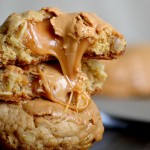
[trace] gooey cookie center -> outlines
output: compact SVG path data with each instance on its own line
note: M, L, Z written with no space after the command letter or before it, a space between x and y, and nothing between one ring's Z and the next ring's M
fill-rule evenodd
M51 55L57 58L60 64L64 77L54 77L54 75L52 79L50 76L51 74L51 70L44 72L40 67L38 70L41 82L42 82L44 87L45 87L46 93L46 97L51 100L62 104L73 109L77 109L79 110L85 108L88 104L90 99L87 92L85 90L84 92L80 86L78 86L78 82L77 77L81 71L81 59L84 53L87 49L90 43L87 39L75 39L72 37L66 34L66 35L65 39L55 34L49 20L43 20L45 21L36 22L32 21L28 22L28 25L27 34L24 41L25 45L30 49L33 54L47 55ZM78 93L75 95L78 95L78 99L76 103L76 106L71 106L71 102L73 98L74 94L74 93ZM56 84L52 84L55 82L52 82L53 78L54 78ZM70 93L70 94L66 101L65 99L67 97L68 93ZM59 100L62 99L64 100Z

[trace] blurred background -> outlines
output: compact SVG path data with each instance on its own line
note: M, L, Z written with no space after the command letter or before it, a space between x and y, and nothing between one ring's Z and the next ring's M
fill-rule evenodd
M144 45L150 41L150 30L149 32L150 24L150 0L0 0L0 24L2 24L5 20L11 13L16 12L20 13L29 10L38 10L42 7L46 7L49 6L53 7L57 7L64 11L69 12L86 11L95 13L104 20L108 22L124 35L130 48L130 45ZM132 95L132 99L130 96L126 97L121 97L107 96L107 92L104 97L100 96L93 97L101 110L102 117L105 127L105 132L103 140L99 143L96 143L92 148L92 150L142 150L150 150L150 128L149 130L150 122L150 103L149 94L145 97L140 95L141 96ZM149 70L150 66L147 61L147 65L146 69ZM149 60L149 55L146 59ZM135 74L131 72L130 75ZM142 76L139 78L143 78ZM123 69L126 70L126 68ZM137 71L140 72L140 70Z

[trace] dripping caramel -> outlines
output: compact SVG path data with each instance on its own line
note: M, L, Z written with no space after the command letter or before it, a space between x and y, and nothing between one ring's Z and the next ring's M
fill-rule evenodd
M42 83L45 88L46 93L45 93L47 98L53 101L61 104L73 109L77 109L75 107L70 105L70 97L67 104L65 98L65 95L69 92L70 92L70 96L71 98L74 92L75 91L81 95L83 95L84 99L90 99L87 95L85 91L82 91L80 87L77 86L77 79L76 79L79 72L81 72L81 59L84 53L89 45L89 43L87 39L75 39L71 37L66 36L66 38L63 38L56 35L55 34L49 20L43 20L45 21L38 22L34 22L32 21L28 23L28 28L26 37L25 44L31 51L33 54L48 55L52 55L57 58L60 64L65 79L60 80L59 81L60 77L57 77L58 86L63 86L64 83L66 86L62 88L58 87L60 90L56 92L56 89L54 92L52 81L53 79L47 76L39 69L40 78ZM78 110L83 109L78 106L79 102L77 102L77 104ZM66 92L64 95L64 88L66 88ZM61 84L60 85L60 81L63 81L63 84ZM66 41L68 42L67 47L66 45ZM52 71L50 70L47 72L49 73ZM85 101L85 105L87 106L87 104ZM47 69L48 71L48 67L46 67ZM55 77L53 76L53 78L57 78ZM68 89L72 90L68 91ZM59 97L58 95L59 92ZM61 97L60 99L58 98Z

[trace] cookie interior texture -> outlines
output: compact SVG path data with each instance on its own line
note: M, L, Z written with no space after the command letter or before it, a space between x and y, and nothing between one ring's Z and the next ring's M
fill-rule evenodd
M55 94L55 96L59 97L60 100L67 99L67 97L71 91L67 82L62 72L59 62L55 61L50 61L52 62L46 62L40 63L36 65L25 66L21 68L21 67L16 66L12 65L8 65L3 68L0 68L0 99L2 99L6 101L12 101L19 102L20 100L33 99L39 97L44 97L50 99L49 94L51 90L53 90L53 94ZM79 74L77 78L78 86L80 86L82 90L87 92L88 94L92 94L92 95L100 92L102 88L104 82L107 76L104 70L104 65L97 60L93 60L91 59L89 60L85 59L87 60L82 60L82 70ZM47 86L51 87L48 91Z
M31 64L31 63L36 64L42 61L53 59L53 57L59 57L58 54L65 50L66 51L77 51L79 58L84 52L84 57L90 58L105 59L109 59L116 58L121 55L124 51L126 44L124 37L119 33L111 26L102 20L97 16L95 14L83 12L75 13L64 13L57 9L51 8L44 8L39 11L30 11L19 14L15 13L9 16L4 23L0 26L0 50L1 54L0 57L0 61L1 65L12 64L22 65ZM54 54L53 49L57 55ZM57 49L60 51L57 53Z
M104 70L104 65L100 63L100 59L112 59L117 58L123 54L126 46L125 38L111 26L94 14L86 12L72 13L65 13L55 8L44 8L39 11L30 11L19 14L15 13L9 16L6 20L0 27L0 87L0 97L1 101L0 106L0 134L3 145L10 149L59 149L72 150L77 149L82 150L87 149L91 146L93 142L101 140L104 130L99 112L91 98L92 94L100 93L104 82L107 76Z

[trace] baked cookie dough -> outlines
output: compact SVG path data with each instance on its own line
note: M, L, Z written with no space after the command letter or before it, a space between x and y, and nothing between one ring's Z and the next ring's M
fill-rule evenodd
M85 150L92 146L93 142L101 140L103 135L104 128L102 124L102 120L99 114L99 111L93 101L84 111L80 112L73 111L69 109L65 113L65 107L56 103L51 102L43 99L33 99L35 100L20 102L18 105L14 104L6 103L2 101L0 103L0 135L1 143L3 142L4 149L33 150Z
M65 13L55 8L44 8L39 11L30 11L19 14L15 13L9 16L6 20L0 27L0 114L0 145L6 149L37 150L87 150L96 141L101 140L104 129L100 115L98 110L91 98L92 94L100 93L104 82L107 76L104 70L104 65L100 63L100 59L112 59L117 58L123 54L126 46L126 42L122 34L118 33L114 28L102 20L94 14L85 12L73 13Z
M85 58L108 59L116 58L121 55L124 51L126 44L124 37L119 33L111 26L102 20L97 16L95 14L83 12L75 13L65 13L57 9L53 8L44 8L39 11L31 11L25 12L20 14L14 13L7 18L0 28L0 60L1 66L8 65L12 65L16 64L19 65L36 64L40 62L50 60L55 58L60 59L59 56L61 52L63 54L68 53L67 56L62 56L65 58L63 59L68 59L70 56L69 52L72 51L79 53L77 57L81 57L83 54Z

